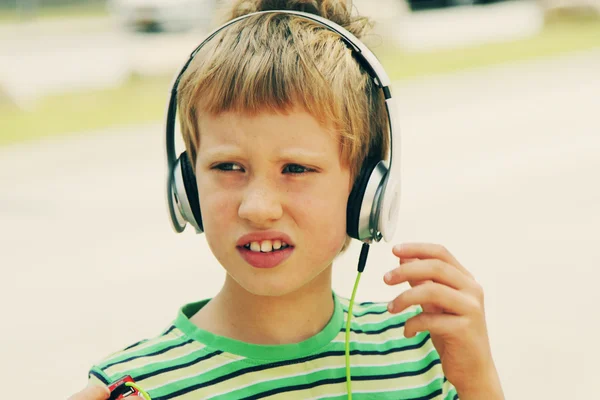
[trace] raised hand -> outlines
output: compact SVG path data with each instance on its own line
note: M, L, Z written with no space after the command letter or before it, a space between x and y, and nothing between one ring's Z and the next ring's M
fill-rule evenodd
M410 306L419 305L423 308L423 312L409 319L405 324L404 333L406 337L413 337L418 332L429 331L433 343L440 356L443 371L447 379L455 386L461 399L504 399L499 379L492 357L485 317L483 289L468 270L460 264L452 254L442 246L428 243L410 243L393 247L393 252L399 259L400 266L385 274L384 281L389 285L396 285L405 282L409 282L411 289L405 291L389 303L388 308L391 313L398 313Z

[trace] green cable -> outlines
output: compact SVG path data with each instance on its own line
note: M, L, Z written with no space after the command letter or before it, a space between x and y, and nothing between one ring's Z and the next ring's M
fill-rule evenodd
M152 400L148 393L145 391L138 385L134 383L130 382L127 382L126 381L125 386L131 387L135 389L142 395L145 400Z
M359 282L366 263L369 247L369 243L363 243L360 255L357 276L354 286L349 304L347 317L345 337L345 352L346 374L346 383L348 396L348 400L352 400L351 376L350 365L350 350L349 345L352 311Z
M350 324L352 312L355 296L360 279L362 274L360 271L357 275L349 305L348 312L346 327L345 340L345 348L346 370L346 383L348 396L348 400L352 399L351 381L350 362L349 348L350 328L351 324Z

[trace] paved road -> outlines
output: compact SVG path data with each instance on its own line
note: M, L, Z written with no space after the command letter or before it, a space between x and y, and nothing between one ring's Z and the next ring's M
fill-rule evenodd
M598 116L600 51L550 61L513 65L405 83L396 87L403 124L403 190L400 228L394 242L419 240L444 243L473 273L485 288L488 321L494 355L509 399L591 399L596 397L600 352L595 344L600 332L598 317L600 248L600 120ZM0 274L0 312L4 320L0 350L3 361L0 372L9 385L3 385L3 398L12 399L26 392L26 398L62 399L85 383L87 367L98 359L138 339L153 335L172 320L180 304L213 295L223 278L222 270L211 257L203 237L188 233L178 236L170 231L164 206L162 136L161 126L149 125L0 149ZM388 243L374 245L358 295L361 300L388 300L402 288L391 289L380 283L382 274L396 264ZM351 292L358 249L356 245L340 259L335 270L335 289L344 296Z

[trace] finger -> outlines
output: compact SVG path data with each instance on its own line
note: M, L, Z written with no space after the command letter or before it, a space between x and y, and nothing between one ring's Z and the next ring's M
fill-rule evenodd
M420 281L431 280L435 282L449 286L458 290L462 290L470 288L473 284L473 279L462 273L447 263L437 259L430 259L428 260L418 260L410 263L404 264L392 270L385 274L384 279L385 283L389 285L395 285L407 281Z
M86 388L70 397L68 400L105 400L109 398L110 394L109 389L105 386L90 383Z
M464 325L464 317L448 314L439 314L421 313L408 319L404 326L404 336L407 338L414 337L417 332L422 332L427 331L434 335L444 336L453 332L455 333L459 331L461 326Z
M388 304L388 311L392 313L398 313L413 305L419 305L423 306L432 305L440 308L446 313L450 313L458 315L468 315L478 310L479 306L470 296L447 286L433 282L429 282L415 287L403 292Z
M412 287L418 286L428 282L432 282L432 280L408 280L409 285Z
M401 265L404 264L419 260L418 258L401 258L400 257L399 262Z
M439 259L455 267L460 271L473 278L473 275L464 267L457 260L444 246L438 244L424 243L405 243L403 244L394 246L392 251L394 255L400 258Z
M443 309L434 305L428 304L425 304L421 305L423 312L428 313L442 313ZM409 281L410 286L413 287L425 284L429 282L433 282L430 280L426 280L422 281Z

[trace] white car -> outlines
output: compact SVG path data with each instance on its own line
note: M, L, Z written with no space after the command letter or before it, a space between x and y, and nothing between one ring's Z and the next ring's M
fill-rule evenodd
M107 5L111 14L115 16L120 26L129 30L144 31L185 31L194 29L205 30L209 27L212 21L217 0L108 0Z

